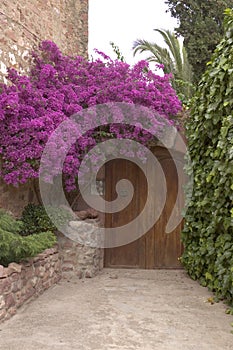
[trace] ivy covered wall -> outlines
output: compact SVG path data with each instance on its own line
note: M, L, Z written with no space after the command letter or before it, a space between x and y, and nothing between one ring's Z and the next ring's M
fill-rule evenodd
M190 118L186 124L189 151L191 159L191 163L188 169L189 174L193 170L194 187L191 200L188 204L188 209L186 213L186 221L182 236L185 248L182 261L187 271L193 279L198 279L202 285L207 286L221 299L226 299L233 307L233 10L227 9L225 15L225 36L217 48L200 83L194 100Z

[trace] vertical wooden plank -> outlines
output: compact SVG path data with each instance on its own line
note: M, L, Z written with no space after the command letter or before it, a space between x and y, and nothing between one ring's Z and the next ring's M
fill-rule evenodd
M166 212L165 207L160 217L156 223L155 224L153 229L154 233L154 264L155 268L160 268L162 265L164 250L165 248L164 243L164 239L163 235L164 231L164 224ZM160 186L160 179L159 177L160 175L157 168L157 172L156 169L153 175L156 189L157 187L156 195L154 203L155 203L155 207L160 207L162 202L163 194L163 190ZM163 155L163 149L159 148L155 148L154 153L158 161L161 163L161 158ZM166 203L165 206L166 208Z
M146 261L145 265L146 269L154 269L155 267L155 240L154 227L153 227L146 233L145 237L145 241L146 257ZM152 167L150 162L147 162L146 171L147 178L154 179L155 179L155 169ZM147 214L149 217L153 215L152 211L155 211L156 202L156 198L154 196L153 201L151 207ZM153 185L151 189L149 190L155 193L156 183L157 182L153 181ZM144 219L147 220L147 218Z
M105 166L105 199L106 201L110 201L112 197L111 183L112 175L112 168L109 163L106 163ZM110 251L109 249L105 249L104 254L104 266L106 266L106 267L110 265ZM111 214L107 213L105 213L105 227L111 227L111 221L112 219Z
M160 150L158 156L160 160L160 163L166 175L167 189L167 198L164 210L161 216L159 222L155 226L155 250L156 258L155 256L156 264L156 268L177 268L182 267L178 259L182 252L182 247L180 238L180 234L182 227L181 223L173 232L169 233L165 233L166 226L173 210L176 200L178 188L178 176L175 164L168 151L166 150ZM182 204L181 201L176 209L180 212L182 209ZM177 164L182 167L183 165L178 160ZM180 178L181 181L184 180Z

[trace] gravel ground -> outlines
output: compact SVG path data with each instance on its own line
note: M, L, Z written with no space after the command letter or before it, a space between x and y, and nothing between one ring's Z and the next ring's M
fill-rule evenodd
M220 350L233 350L233 334L231 334L233 317L225 314L226 305L220 303L212 305L207 301L212 295L207 289L202 287L196 282L189 279L184 271L144 270L115 270L105 269L102 273L93 279L80 280L75 278L70 281L63 280L35 300L22 307L14 317L0 325L0 350L111 350L115 349L126 350Z

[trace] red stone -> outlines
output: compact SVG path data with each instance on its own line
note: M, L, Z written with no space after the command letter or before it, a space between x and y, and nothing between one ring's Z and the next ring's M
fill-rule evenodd
M98 217L98 212L94 209L90 208L87 210L88 214L88 218L93 219Z
M15 292L19 291L22 287L22 281L20 280L16 281L14 281L11 286L11 292L15 293Z
M6 294L5 300L5 304L7 309L11 308L9 307L15 306L16 302L15 299L14 299L12 294L8 294L7 296Z
M11 282L18 281L20 278L20 274L18 273L14 273L10 275L10 280Z
M83 210L84 211L78 211L74 213L78 216L79 219L84 220L88 218L89 214L88 212Z
M47 271L43 274L42 279L43 282L49 280L50 274L50 273L51 272Z
M74 243L73 241L67 238L64 243L63 246L65 248L72 248Z
M9 318L14 315L15 315L17 310L16 306L12 307L8 310L8 318Z
M6 315L7 314L5 308L4 310L0 310L0 320L1 320L5 319Z
M49 248L51 249L48 249L44 252L48 255L52 255L57 251L53 248Z
M17 307L21 306L23 302L23 295L21 291L19 291L15 293L15 298Z
M50 261L55 262L59 259L59 254L57 253L56 253L52 256L52 260Z
M3 279L1 279L0 282L0 294L2 294L9 291L11 287L11 284L9 279L7 278Z
M94 219L98 217L98 213L95 209L89 208L89 209L81 211L76 211L75 213L79 218L79 219L83 220L88 219Z
M24 279L28 280L29 279L34 276L35 272L35 270L31 267L27 269L26 269L24 277Z
M72 265L63 265L62 267L62 271L66 272L71 271L75 270L74 269L74 266Z
M43 282L43 287L44 289L48 289L50 286L51 288L52 282L51 280L46 280L48 281Z
M27 289L24 296L24 300L27 300L32 297L35 293L35 289L31 288L30 288L28 289Z

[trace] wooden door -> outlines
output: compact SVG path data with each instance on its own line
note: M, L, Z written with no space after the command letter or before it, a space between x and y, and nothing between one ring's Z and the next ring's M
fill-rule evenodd
M151 229L139 239L129 244L114 248L105 248L105 267L146 268L146 269L167 268L180 268L181 266L179 259L182 253L182 246L180 238L180 234L182 227L182 223L171 232L167 234L165 231L166 226L174 207L176 200L178 188L178 177L175 164L169 152L164 148L160 147L156 147L153 151L160 163L166 177L167 191L166 203L159 219ZM135 189L133 198L130 204L123 210L116 213L106 215L105 223L107 227L118 227L126 224L138 216L144 206L147 199L147 183L146 178L141 169L135 164L129 161L122 159L117 159L107 163L105 171L106 193L106 200L111 201L116 198L116 184L120 179L125 178L131 181ZM148 165L147 172L149 176L153 176L155 187L158 183L158 174L155 169L153 172ZM177 166L183 169L183 157L179 154L173 153L173 159L175 156ZM159 190L154 199L154 208L159 205L161 200ZM183 209L183 198L180 198L177 210L180 211ZM181 170L179 174L179 180L184 181Z

